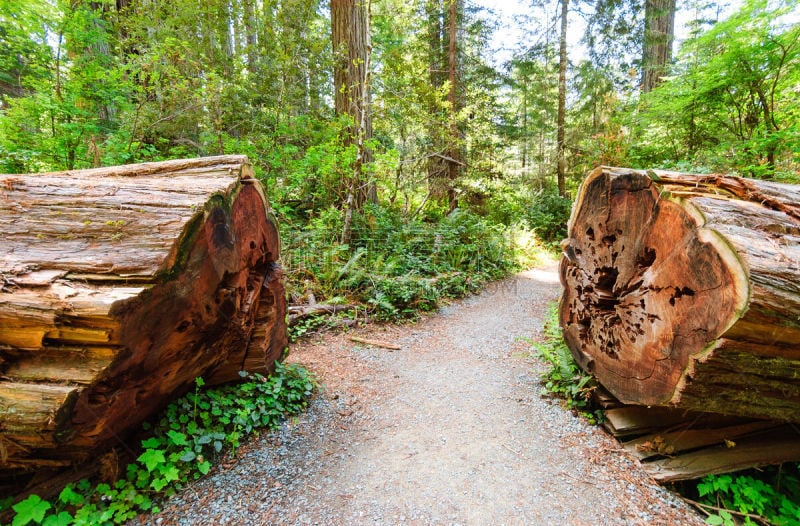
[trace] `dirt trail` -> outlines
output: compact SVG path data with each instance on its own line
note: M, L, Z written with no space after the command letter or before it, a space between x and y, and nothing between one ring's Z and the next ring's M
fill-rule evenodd
M325 387L308 412L285 426L281 432L255 440L240 452L239 458L170 502L163 513L150 519L152 524L465 524L472 525L703 524L698 515L667 491L652 482L636 463L620 450L614 440L539 394L538 374L544 366L529 354L530 345L520 338L539 339L547 303L558 297L559 289L555 268L528 271L491 287L481 295L459 301L415 325L372 327L359 332L359 336L399 343L403 350L395 351L355 344L342 334L329 334L293 347L290 357L317 372Z

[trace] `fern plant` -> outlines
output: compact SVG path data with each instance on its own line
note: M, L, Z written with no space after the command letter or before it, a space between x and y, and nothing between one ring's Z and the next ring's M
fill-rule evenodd
M532 347L539 357L549 364L549 368L542 376L543 387L542 394L562 398L567 406L576 411L592 423L599 423L602 419L602 412L593 408L590 400L592 391L597 388L597 382L592 375L583 371L576 363L565 343L558 323L557 304L552 302L548 307L544 329L545 337L543 343L532 342Z

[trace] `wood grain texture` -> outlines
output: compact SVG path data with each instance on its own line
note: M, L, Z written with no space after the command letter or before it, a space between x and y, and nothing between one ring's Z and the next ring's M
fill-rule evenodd
M0 226L5 234L0 243L0 427L4 454L0 456L0 467L33 469L64 461L79 462L119 441L127 431L190 387L197 376L204 376L211 384L238 380L240 371L268 373L286 346L285 301L279 260L279 237L265 194L245 156L215 157L56 173L0 176Z
M623 403L661 406L796 422L800 421L800 188L719 175L706 176L602 167L591 173L581 188L571 218L561 266L561 277L565 288L560 309L560 319L568 346L582 367L594 373L602 385Z

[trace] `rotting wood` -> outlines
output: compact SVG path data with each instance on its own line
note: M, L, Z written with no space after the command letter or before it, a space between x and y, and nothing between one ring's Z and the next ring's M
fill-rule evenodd
M664 483L698 478L711 473L724 473L749 468L800 460L800 427L778 421L681 410L667 407L650 407L622 404L609 395L602 395L612 408L603 410L605 427L620 443L626 452L640 461L644 469L659 482ZM593 392L593 402L598 403L597 395Z
M781 429L786 430L785 425L773 421L763 420L762 420L716 428L692 429L688 425L662 432L655 433L637 438L623 444L626 450L641 459L645 459L662 455L669 456L692 450L711 446L735 444L740 438L769 429L775 431Z
M581 367L593 373L602 385L623 403L667 407L800 423L800 187L717 175L705 176L601 167L590 174L578 194L561 265L561 278L565 288L560 309L560 319L568 346Z
M211 384L237 380L241 371L268 373L286 347L285 302L279 259L279 237L264 191L245 156L214 157L55 173L0 176L0 277L0 446L0 469L59 465L65 461L78 463L123 438L127 430L191 387L195 377L202 376Z
M787 425L781 434L771 430L734 441L730 445L724 444L711 448L705 448L674 457L655 460L642 464L646 471L659 483L664 483L698 478L711 474L718 474L798 460L798 432Z

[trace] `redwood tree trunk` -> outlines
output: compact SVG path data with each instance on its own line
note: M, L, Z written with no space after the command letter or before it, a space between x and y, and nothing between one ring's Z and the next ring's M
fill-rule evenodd
M460 177L463 164L461 152L462 135L459 123L459 114L462 108L462 102L459 96L460 84L460 76L458 56L458 23L462 7L462 0L449 0L448 21L448 76L449 84L448 99L450 110L449 120L450 124L450 131L447 166L447 188L448 206L450 213L459 206L456 191L456 184Z
M647 93L661 83L661 78L665 75L672 56L672 48L674 37L674 21L676 6L675 0L645 0L645 27L642 60L642 92Z
M263 190L244 156L217 157L47 174L1 176L0 199L0 269L3 279L0 297L0 469L66 465L89 458L190 387L199 375L212 384L239 379L239 371L268 373L286 346L285 299L278 262L280 241Z
M334 68L335 110L337 115L350 115L353 123L345 142L356 145L357 155L352 174L344 181L345 199L344 205L345 217L342 239L344 243L349 243L352 212L359 209L367 200L376 201L377 197L375 185L364 179L362 167L372 161L372 152L367 146L367 142L372 136L372 127L370 109L369 73L371 52L370 31L370 0L330 0L332 34L332 42L334 53Z
M561 20L559 66L558 99L557 122L557 143L556 147L557 167L557 178L558 192L561 197L566 195L565 181L566 177L565 136L566 92L567 45L567 32L568 8L569 0L561 0Z
M560 272L565 289L560 308L560 319L568 346L578 362L623 403L653 406L671 406L702 411L800 422L800 241L800 187L724 176L703 176L601 167L591 173L581 188L573 211Z

